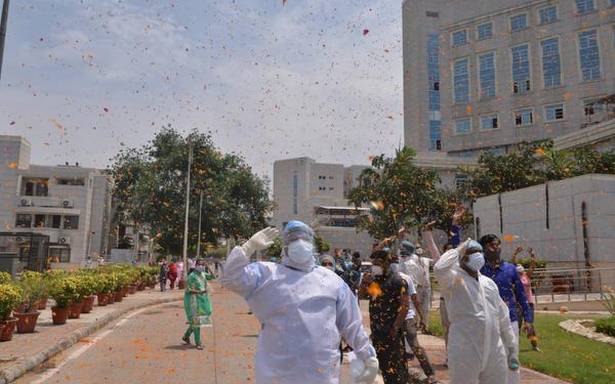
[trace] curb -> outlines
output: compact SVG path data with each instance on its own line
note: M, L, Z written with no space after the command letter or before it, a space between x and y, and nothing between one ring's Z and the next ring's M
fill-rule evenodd
M559 323L559 327L563 329L568 332L596 341L615 346L615 338L607 335L596 332L594 326L593 330L588 328L580 323L586 322L590 322L594 323L592 319L568 319L570 320L563 321Z
M71 347L84 337L88 336L105 326L112 321L117 319L130 312L151 306L179 301L183 299L179 297L177 298L171 298L159 299L143 304L134 304L126 308L116 312L107 314L94 322L82 328L73 331L59 340L54 344L37 353L26 358L6 368L0 370L0 384L6 384L10 383L41 364L55 355Z

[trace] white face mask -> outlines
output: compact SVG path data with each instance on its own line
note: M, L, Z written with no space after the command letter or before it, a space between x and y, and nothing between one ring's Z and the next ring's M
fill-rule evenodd
M376 276L380 276L383 275L383 271L382 267L376 265L372 265L371 267L371 271L372 275Z
M292 242L288 245L287 250L287 254L289 258L292 262L296 264L301 265L308 263L314 256L314 247L312 243L301 239Z
M476 272L477 272L484 266L485 262L484 256L481 252L477 252L472 254L468 257L466 264L467 267Z

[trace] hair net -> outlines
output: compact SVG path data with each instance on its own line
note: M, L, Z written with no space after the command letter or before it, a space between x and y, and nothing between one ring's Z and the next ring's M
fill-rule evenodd
M401 242L400 250L400 254L403 255L408 256L412 255L415 251L415 247L413 243L407 240L405 240Z
M282 234L284 244L286 245L296 240L302 239L313 243L314 237L314 233L312 229L306 224L300 221L292 220L286 226Z
M476 250L480 252L484 251L483 250L483 248L480 243L474 240L470 240L466 246L466 250Z
M322 263L326 261L330 262L334 267L335 265L335 260L332 256L328 255L323 255L320 259L320 263L322 266Z

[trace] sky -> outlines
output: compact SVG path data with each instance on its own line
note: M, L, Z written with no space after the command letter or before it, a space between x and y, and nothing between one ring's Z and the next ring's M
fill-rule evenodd
M292 157L309 156L320 162L367 164L370 156L393 152L403 141L401 1L381 0L228 0L224 1L170 0L22 0L11 2L2 76L0 80L0 133L25 136L32 144L32 163L48 165L78 162L83 165L104 168L121 148L145 145L162 126L170 125L184 133L194 129L210 133L220 150L242 154L258 175L272 175L273 161Z

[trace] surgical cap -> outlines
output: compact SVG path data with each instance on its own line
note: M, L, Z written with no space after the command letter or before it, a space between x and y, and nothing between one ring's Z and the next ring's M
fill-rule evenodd
M332 256L328 255L323 255L320 259L321 266L323 262L327 261L331 263L331 264L335 266L335 260Z
M478 242L474 240L470 240L467 245L466 248L468 250L475 250L481 252L483 251L483 249L479 242Z
M306 224L300 221L292 220L286 226L284 230L282 235L284 244L286 245L296 240L302 239L313 243L314 237L314 233L312 229Z
M407 240L405 240L401 242L400 253L402 255L408 256L413 254L415 251L415 247L413 243Z

